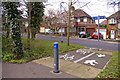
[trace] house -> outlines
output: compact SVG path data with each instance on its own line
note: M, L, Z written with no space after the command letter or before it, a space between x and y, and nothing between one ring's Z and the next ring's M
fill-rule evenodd
M101 22L100 25L107 25L107 20L105 20Z
M76 11L74 7L72 7L71 12L71 18L70 29L70 33L73 34L78 35L78 32L84 31L88 31L86 32L90 33L91 36L92 34L92 33L96 31L97 26L95 22L96 21L92 19L92 17L81 9L76 9ZM67 24L68 17L67 16L67 12L63 12L62 14L62 18L64 26L66 23ZM67 27L66 29L67 26L65 26L64 29L66 32L67 30L66 31Z
M43 20L40 24L42 25L39 26L40 28L39 32L42 33L47 33L48 31L49 30L50 30L49 26L47 22L48 16L44 15L42 18Z
M106 28L107 28L107 19L106 19L100 23L100 26Z
M111 39L119 39L120 37L120 21L119 23L120 17L120 10L118 11L117 12L113 14L108 17L107 18L107 33L108 37L106 38Z

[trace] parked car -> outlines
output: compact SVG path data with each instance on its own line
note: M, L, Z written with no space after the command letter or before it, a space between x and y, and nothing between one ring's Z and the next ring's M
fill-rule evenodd
M98 38L98 34L99 33L95 32L92 34L92 38L98 39L96 38ZM99 39L103 39L103 36L100 32L99 35Z
M54 34L56 33L52 30L47 30L49 31L45 33L49 34Z
M83 31L79 33L79 38L86 38L90 36L91 35L87 32Z

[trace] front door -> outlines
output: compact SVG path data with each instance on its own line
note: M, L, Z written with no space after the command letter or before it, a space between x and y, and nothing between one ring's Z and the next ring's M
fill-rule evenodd
M110 35L111 34L110 38L113 39L115 39L115 30L111 30L110 33L111 31Z

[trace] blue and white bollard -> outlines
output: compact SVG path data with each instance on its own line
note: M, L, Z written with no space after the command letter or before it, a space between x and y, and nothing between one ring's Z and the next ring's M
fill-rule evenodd
M59 73L59 58L58 54L59 56L58 51L58 42L55 42L54 45L54 68L53 72L55 73Z

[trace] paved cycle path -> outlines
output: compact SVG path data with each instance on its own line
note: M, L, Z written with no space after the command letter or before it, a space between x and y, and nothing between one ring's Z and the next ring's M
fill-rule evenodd
M95 51L79 49L80 50L72 51L60 54L59 57L59 70L63 72L67 73L71 75L76 76L80 78L96 78L97 76L106 66L108 64L111 57L112 53L108 51ZM43 59L34 60L33 62L44 65L45 66L47 66L51 68L54 68L54 59L52 55L51 57L41 58Z

